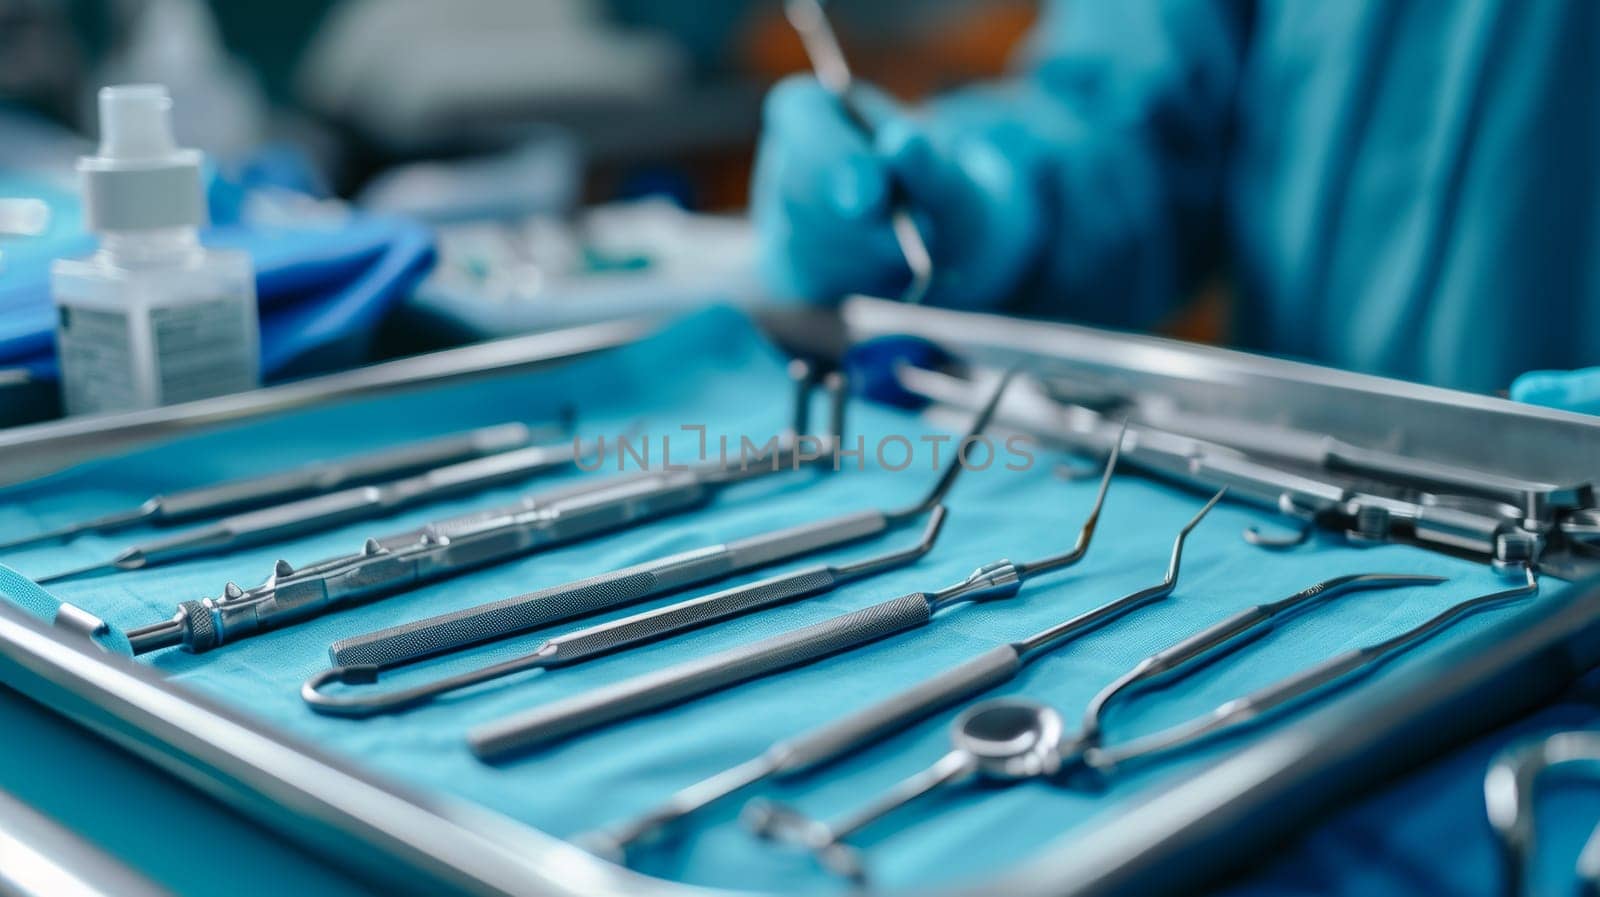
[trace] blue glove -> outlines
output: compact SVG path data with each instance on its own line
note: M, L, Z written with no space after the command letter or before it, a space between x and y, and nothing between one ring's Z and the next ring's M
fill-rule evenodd
M876 139L863 135L842 110L839 101L810 77L793 77L776 86L765 101L763 132L752 187L752 213L758 230L762 272L773 291L824 302L854 292L898 296L910 276L889 224L893 183L902 190L929 244L935 272L929 303L968 309L993 307L1014 292L1041 252L1044 212L1024 141L1009 142L1004 131L970 130L942 135L925 130L880 92L859 88L861 110L874 125Z
M1551 370L1527 372L1516 378L1510 389L1510 397L1514 400L1536 405L1589 414L1600 414L1600 366L1568 371Z

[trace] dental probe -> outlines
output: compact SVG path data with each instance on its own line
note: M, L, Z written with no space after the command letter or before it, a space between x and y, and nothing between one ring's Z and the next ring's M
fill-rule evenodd
M842 565L819 564L745 585L690 599L552 637L520 657L390 693L369 697L340 698L323 693L320 689L334 682L349 685L376 683L381 672L417 661L408 658L390 664L333 667L311 678L302 687L302 697L317 713L358 718L410 709L457 690L532 669L555 669L708 625L738 615L829 592L844 585L911 564L931 550L946 518L945 507L934 507L918 544Z
M939 612L959 605L1014 597L1026 579L1072 566L1085 557L1097 525L1116 459L1116 451L1109 457L1095 502L1070 551L1024 564L1001 559L982 566L964 580L934 592L915 592L776 636L697 659L523 712L473 729L468 734L469 745L479 758L491 762L591 729L675 704L752 679L851 649L931 623Z
M503 453L529 445L535 438L545 436L551 428L532 428L520 423L507 423L327 462L321 462L286 471L152 496L136 508L93 518L55 529L0 543L0 551L10 551L50 541L64 541L85 533L109 534L142 524L164 526L289 501L365 483L379 482L450 464ZM562 430L570 429L570 423L563 422Z
M250 590L228 582L219 596L181 602L170 619L128 631L127 635L135 655L174 646L198 653L266 630L284 627L343 607L408 590L427 582L655 519L706 507L725 487L816 463L828 457L825 453L806 454L798 433L751 465L723 466L716 464L633 473L525 497L515 504L464 514L383 538L368 539L360 550L297 568L285 560L278 561L271 576ZM803 384L798 396L803 404L810 390ZM843 401L843 390L834 390L836 402Z
M594 449L570 442L546 446L531 446L437 468L421 474L381 484L358 486L259 510L228 516L211 524L127 548L108 561L52 574L35 580L42 585L70 580L97 573L138 570L302 536L361 520L387 515L407 508L508 484L573 465L574 460Z
M910 507L894 510L868 510L840 515L748 537L731 543L689 550L590 578L443 614L333 643L329 656L337 666L399 666L522 632L535 627L618 606L874 536L906 526L934 510L941 503L965 468L957 451L925 495ZM1011 378L1002 378L958 445L983 435Z
M356 486L319 496L230 516L178 534L125 548L110 560L41 577L34 581L43 586L102 572L132 571L289 539L413 507L511 483L572 465L580 451L590 451L574 442L551 446L532 446L435 468L428 472L372 486Z
M689 816L725 798L767 779L797 776L836 761L893 734L955 702L1010 680L1029 662L1139 608L1169 596L1178 584L1184 545L1190 533L1216 502L1215 497L1178 532L1174 539L1163 580L1090 609L1021 642L1004 644L894 695L837 720L776 743L760 755L681 790L658 807L621 826L578 836L577 843L598 854L621 860L632 846L661 836Z

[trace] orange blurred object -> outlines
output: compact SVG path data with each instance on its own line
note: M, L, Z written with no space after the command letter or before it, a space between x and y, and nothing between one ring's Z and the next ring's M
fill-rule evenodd
M892 37L880 36L866 38L850 33L848 18L835 22L846 55L858 77L880 86L901 99L915 100L968 81L993 77L1004 73L1013 53L1037 18L1037 3L1030 0L996 0L976 8L959 9L931 19L923 19ZM772 9L753 16L740 41L740 56L749 72L773 82L788 74L810 71L810 64L799 39L779 9Z

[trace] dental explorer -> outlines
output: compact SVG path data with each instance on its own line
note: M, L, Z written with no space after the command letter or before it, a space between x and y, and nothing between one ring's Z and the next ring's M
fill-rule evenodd
M786 807L767 801L752 802L745 815L746 823L763 837L798 842L814 852L826 866L859 881L864 877L863 865L842 841L893 811L945 785L979 776L1002 781L1058 773L1064 728L1060 715L1052 708L1019 699L995 699L972 706L951 727L952 751L931 766L902 782L878 800L832 824L824 824ZM1437 585L1447 581L1443 576L1374 573L1339 576L1312 586L1280 600L1251 607L1215 623L1142 660L1095 695L1088 703L1080 734L1072 743L1079 751L1099 742L1104 713L1116 697L1199 669L1269 633L1284 617L1354 591ZM1007 646L1013 652L999 652L1000 658L1009 659L1032 638Z
M86 533L108 534L141 525L167 526L304 498L348 487L411 475L441 466L492 456L528 446L549 434L550 428L532 428L520 423L506 423L327 462L321 462L286 471L153 496L135 508L82 521L67 526L0 543L0 551L11 551L46 542L64 541ZM571 411L563 410L562 432L570 431Z
M752 465L684 467L622 475L602 481L528 497L513 505L461 515L381 539L368 539L359 551L298 568L281 559L265 582L247 590L228 582L221 596L181 602L171 619L128 631L127 635L135 655L173 646L197 653L270 629L286 626L348 605L399 592L427 582L541 550L622 529L626 526L704 507L727 486L826 459L824 452L812 456L801 451L798 435ZM810 391L804 387L798 392L803 403ZM843 390L836 390L835 401L843 401Z
M1534 893L1530 879L1537 848L1535 804L1542 778L1561 769L1577 767L1593 774L1600 771L1600 731L1566 731L1507 749L1494 760L1484 780L1484 794L1488 819L1497 839L1503 860L1503 894L1507 897L1525 897ZM1600 897L1600 825L1589 834L1576 862L1577 897Z
M532 446L436 468L414 476L375 485L363 485L227 517L201 527L129 547L106 562L68 570L34 580L41 585L71 580L95 573L138 570L307 535L350 523L390 514L412 507L513 483L569 466L594 448L575 442L552 445Z
M309 679L302 687L302 698L318 713L356 718L403 711L428 703L438 696L520 672L557 669L637 645L696 629L731 617L814 596L913 563L932 549L947 515L943 504L933 508L918 544L841 565L820 564L570 632L546 640L530 652L519 657L388 694L367 698L341 698L328 695L319 690L334 681L347 685L377 683L380 673L416 661L407 659L391 664L333 667Z
M328 653L336 667L377 667L374 673L586 614L597 612L875 536L905 526L936 509L963 471L959 452L952 456L928 492L911 506L895 511L872 510L850 513L768 532L732 542L682 552L592 577L334 642ZM1009 382L1004 377L971 424L960 445L983 435ZM356 671L359 681L369 674ZM729 597L727 603L748 600Z
M574 734L674 704L755 678L848 650L933 622L938 612L966 603L1006 599L1017 595L1025 579L1073 566L1086 555L1097 525L1116 460L1116 452L1111 453L1093 505L1070 551L1025 564L1000 560L983 565L965 579L935 592L914 592L773 637L723 651L523 712L473 729L468 733L469 746L480 759L492 762Z
M836 98L850 121L870 140L876 130L858 100L853 75L821 3L817 0L785 0L785 14L801 40L819 83ZM909 304L920 304L925 298L934 278L933 262L927 241L908 207L907 197L903 186L891 183L891 229L911 276L900 299Z
M1081 613L1031 638L1032 650L1020 649L1021 642L1002 645L896 694L835 721L774 744L758 756L678 791L660 806L620 826L579 836L575 841L595 853L622 861L633 845L661 836L673 825L723 799L767 779L793 777L818 769L891 735L960 700L1012 679L1025 663L1148 604L1171 595L1178 583L1184 546L1189 535L1217 501L1215 497L1175 535L1163 580Z

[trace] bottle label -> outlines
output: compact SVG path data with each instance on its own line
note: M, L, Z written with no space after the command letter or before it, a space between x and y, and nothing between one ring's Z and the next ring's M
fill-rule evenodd
M236 301L218 300L151 309L148 318L149 352L139 352L138 323L128 312L72 306L61 307L58 334L64 401L69 413L112 411L176 403L248 390L256 386L256 350L252 344L254 324L246 318L254 307Z
M222 300L154 309L151 313L151 328L156 360L156 386L160 404L171 404L248 390L256 386L255 349L242 343L249 332L249 323L243 317L254 312L254 307L235 301Z
M59 310L57 338L64 404L69 414L138 408L130 317L125 313L80 307L62 306Z

